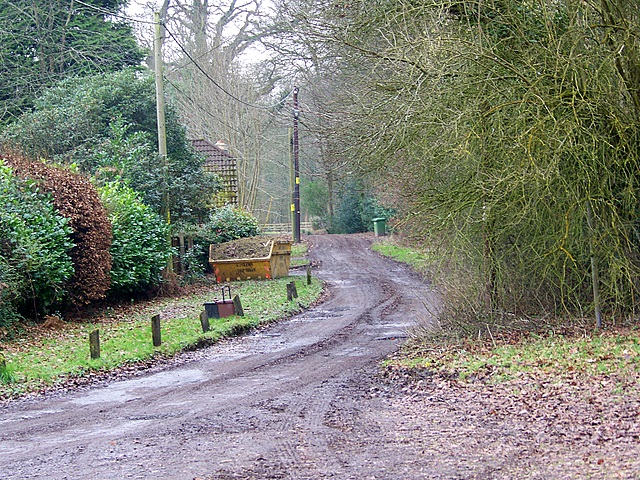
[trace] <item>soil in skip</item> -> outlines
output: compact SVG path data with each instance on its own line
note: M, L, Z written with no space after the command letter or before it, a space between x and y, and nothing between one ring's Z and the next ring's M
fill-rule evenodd
M211 260L218 260L248 259L269 257L272 243L279 240L288 240L284 237L264 236L254 236L217 244L213 244L211 248Z

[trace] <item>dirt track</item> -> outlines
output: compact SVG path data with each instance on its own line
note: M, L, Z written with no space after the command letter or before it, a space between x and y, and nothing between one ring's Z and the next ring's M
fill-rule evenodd
M635 394L612 395L606 383L588 387L572 381L525 385L520 382L500 384L463 383L428 372L387 371L388 377L377 376L379 360L394 351L412 324L427 321L435 299L427 286L408 270L371 252L366 236L314 236L311 257L321 265L315 272L329 282L331 295L324 304L292 319L200 351L185 354L166 365L158 365L140 375L63 395L11 403L0 409L0 479L292 479L386 479L640 479L640 398Z
M427 465L415 448L402 440L403 418L393 414L373 381L378 361L395 350L411 325L430 320L426 306L434 301L427 285L403 267L383 259L368 250L369 240L359 236L314 236L311 258L319 264L316 274L326 280L330 287L330 299L315 309L261 331L183 357L177 366L153 369L144 375L67 395L14 403L0 410L0 479L46 478L111 479L131 478L168 479L284 478L301 479L427 478Z

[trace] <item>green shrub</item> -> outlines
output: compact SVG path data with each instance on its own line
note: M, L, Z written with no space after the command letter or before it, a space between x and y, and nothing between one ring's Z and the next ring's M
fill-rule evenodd
M221 243L237 239L258 235L260 233L258 220L251 214L243 210L226 206L216 210L210 217L209 221L204 225L201 231L201 236L209 243Z
M50 307L62 301L66 295L66 284L75 272L69 253L73 246L70 236L72 232L68 220L60 215L54 207L51 195L45 195L39 192L34 182L20 180L13 176L12 170L0 161L0 244L0 325L9 325L19 318L17 311L30 311L36 314L48 313Z
M17 274L16 269L12 267L7 258L0 252L0 338L6 335L7 331L6 327L9 327L22 319L17 310L16 301L21 298L21 293L25 287L24 277Z
M204 277L208 269L208 244L199 243L194 241L193 247L187 250L182 258L183 265L185 270L182 280L183 284L191 283Z
M112 257L111 288L110 293L115 294L132 293L159 284L161 271L166 265L171 253L171 249L168 243L168 226L162 218L140 200L136 192L127 186L112 182L100 188L100 194L112 224L113 237L110 252Z

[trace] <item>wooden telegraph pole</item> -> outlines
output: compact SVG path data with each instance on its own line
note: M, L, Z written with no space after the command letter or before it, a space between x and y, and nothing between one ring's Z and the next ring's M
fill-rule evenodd
M166 136L165 113L162 48L164 37L164 28L161 22L161 17L159 12L155 12L154 17L155 28L154 47L154 64L156 87L157 119L158 143L159 160L162 166L164 177L162 197L162 212L168 226L171 222L169 203L168 174L168 166ZM173 259L171 256L167 263L166 271L168 280L172 277L173 269ZM168 240L169 245L171 248L171 233L168 233Z
M294 243L300 243L300 187L299 164L299 152L298 129L299 112L298 103L298 96L299 88L294 85L293 94L293 150L294 172L294 183L292 208L293 214L293 239Z

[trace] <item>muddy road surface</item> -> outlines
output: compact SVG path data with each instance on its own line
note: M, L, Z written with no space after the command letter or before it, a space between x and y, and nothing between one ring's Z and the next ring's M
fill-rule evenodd
M401 439L403 417L394 415L378 392L374 379L379 361L395 350L414 324L428 321L434 298L428 286L404 267L370 252L367 236L313 236L310 257L318 265L314 273L328 282L330 295L325 303L294 318L197 352L185 354L170 366L157 367L137 376L62 395L11 403L0 409L0 479L116 479L133 478L156 479L306 479L427 478L427 464L417 451Z

